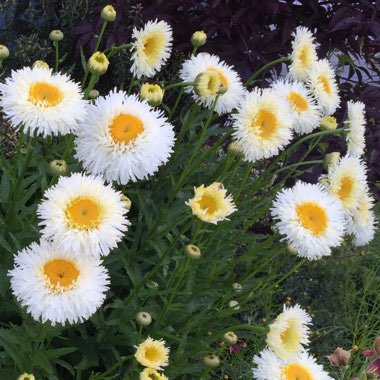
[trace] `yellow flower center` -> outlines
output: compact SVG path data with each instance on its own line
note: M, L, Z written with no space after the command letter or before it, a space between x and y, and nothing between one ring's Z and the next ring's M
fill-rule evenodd
M267 110L262 110L258 112L258 113L252 124L253 127L259 130L260 134L261 139L268 139L273 135L277 128L277 119L275 115L271 112Z
M324 90L327 94L331 95L332 91L331 86L329 79L325 76L320 76L319 79L323 86Z
M54 259L49 261L44 265L43 270L49 281L52 288L55 289L59 288L66 290L72 286L75 282L79 276L80 272L74 263L75 262L65 259Z
M199 207L203 210L205 210L208 215L211 215L215 213L218 209L218 205L215 198L209 195L206 194L202 195L202 196L198 202Z
M296 207L297 216L304 228L308 229L313 235L317 236L323 234L327 228L328 220L326 211L320 206L314 203L310 202L306 202Z
M286 365L283 369L283 376L284 374L286 380L313 380L313 376L311 372L306 368L299 364L295 363Z
M145 350L145 358L150 361L154 362L160 360L160 354L156 349L155 347L147 347Z
M36 82L31 85L29 92L29 101L35 105L42 103L45 107L51 107L55 106L61 102L63 98L62 92L55 86L49 83L45 82Z
M87 230L93 229L98 227L101 222L102 212L101 206L97 202L92 199L85 197L79 197L70 202L66 210L66 215L69 221L70 226L76 228Z
M299 346L301 337L299 329L296 323L290 321L288 327L283 331L282 332L280 337L283 345L285 346L287 351L291 352L295 352L299 350Z
M290 91L287 97L288 100L293 108L298 112L303 112L307 110L308 108L308 103L306 99L301 95L298 93L294 91Z
M311 53L312 47L307 45L300 49L299 56L299 60L301 63L305 68L309 68L312 64L312 55Z
M128 114L120 114L119 116L115 117L109 127L109 131L114 142L120 144L128 144L133 141L144 131L144 127L142 121L138 118L132 115Z
M213 71L217 73L220 81L222 85L223 85L228 89L230 88L230 84L228 79L224 73L223 72L223 71L218 68L213 66L210 66L206 69Z
M161 54L165 45L165 38L163 33L155 32L156 33L152 33L149 37L147 37L143 43L143 50L147 60L149 64L155 64L160 57Z
M353 183L352 178L346 176L341 179L341 184L340 188L337 193L338 198L343 202L349 197L353 189Z

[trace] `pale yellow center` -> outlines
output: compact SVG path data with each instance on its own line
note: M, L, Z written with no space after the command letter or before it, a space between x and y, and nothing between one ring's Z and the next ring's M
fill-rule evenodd
M319 79L323 86L324 90L327 94L331 95L332 92L330 83L329 79L325 76L320 76Z
M214 214L218 209L218 205L217 202L214 197L211 196L204 193L198 202L199 207L203 210L206 211L207 214L210 215Z
M102 210L99 204L93 200L89 198L85 197L79 197L70 202L66 210L66 215L69 221L70 226L76 228L87 230L97 228L101 222Z
M256 117L252 123L252 127L258 129L260 133L260 137L263 139L267 139L271 137L273 135L277 128L277 119L275 115L271 112L267 110L262 110L260 111L259 111Z
M160 354L157 350L156 348L152 347L147 347L145 350L145 358L150 361L154 362L160 360Z
M162 53L165 43L165 38L163 33L154 32L150 36L146 38L143 44L143 50L147 60L149 64L155 64L160 57Z
M286 365L283 369L283 376L284 374L286 380L313 380L313 376L311 372L306 368L299 364L295 363Z
M344 202L351 194L353 187L353 181L351 177L346 176L341 179L341 184L340 188L337 193L338 198L342 201Z
M64 259L54 259L49 261L44 265L43 270L49 281L51 286L54 288L60 287L58 288L68 289L74 284L78 277L80 273L76 266L72 261Z
M31 85L29 92L29 96L28 101L36 105L42 103L47 107L51 107L55 106L61 102L63 98L62 92L55 86L49 83L45 82L36 82Z
M300 339L301 337L299 328L295 322L291 321L289 321L289 326L283 331L282 332L280 337L282 343L286 348L289 352L294 352L299 350Z
M306 99L301 95L298 93L294 91L290 91L287 97L288 100L293 108L298 112L303 112L307 110L308 108L308 103Z
M132 115L128 114L121 114L114 118L112 122L109 126L109 131L112 138L115 143L122 144L127 144L134 141L144 130L143 122L138 118Z
M317 236L323 234L327 228L328 220L326 211L323 208L316 204L311 202L306 202L296 207L297 216L304 228L308 229L313 235Z
M302 65L306 68L310 67L312 63L312 59L311 48L310 46L306 46L302 48L301 49L299 53L299 59Z
M228 89L230 88L230 84L228 79L224 73L223 72L223 71L218 68L213 66L210 66L206 69L213 71L217 73L220 81L222 85L223 85Z

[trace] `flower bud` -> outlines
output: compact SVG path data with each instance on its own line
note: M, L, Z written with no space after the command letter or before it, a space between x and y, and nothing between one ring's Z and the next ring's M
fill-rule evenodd
M326 177L322 177L318 179L318 182L322 185L326 187L329 187L330 183L329 179Z
M197 31L195 32L194 32L191 38L191 42L194 47L199 47L205 45L207 40L207 36L205 32L203 31Z
M52 30L49 35L49 39L54 42L58 42L62 40L64 37L64 35L61 30Z
M122 194L122 198L121 196L123 202L125 203L125 209L130 210L132 205L132 203L130 199L127 196L123 195Z
M299 253L299 251L290 243L288 243L286 247L288 252L289 253L293 255L298 255Z
M207 70L198 74L195 79L194 84L194 91L199 97L204 98L215 96L219 91L222 84L219 77L218 73L214 70Z
M335 117L329 116L324 116L321 120L320 125L320 129L325 131L338 129L337 128L337 121Z
M112 5L108 5L104 7L101 12L101 17L104 21L108 22L112 22L115 21L116 17L116 11Z
M220 360L218 356L212 354L205 356L203 359L204 364L208 367L213 368L215 368L219 366L220 364Z
M349 364L350 357L350 353L347 351L343 349L338 347L332 354L327 356L327 358L332 366L344 367Z
M337 165L339 161L340 157L340 153L338 152L333 152L325 155L323 162L323 166L325 170L329 170L328 169L330 166L333 167Z
M101 52L97 51L90 58L88 62L88 68L90 72L99 76L104 74L107 70L109 65L109 61L105 54Z
M4 60L4 59L8 58L10 53L8 48L6 46L2 45L0 45L0 61Z
M238 292L242 292L243 288L241 284L236 282L232 284L233 289L237 292L240 293Z
M194 259L199 259L201 256L201 251L197 246L190 244L188 245L186 245L185 250L186 255L191 258Z
M44 61L40 60L37 60L33 63L32 68L47 69L49 70L50 68L48 64Z
M163 99L164 94L163 90L159 85L155 84L152 84L146 83L141 86L140 93L140 97L143 99L147 100L148 104L154 107L155 107L161 104Z
M49 163L49 170L51 175L56 176L63 176L67 174L68 170L68 166L65 160L54 160Z
M223 335L223 338L226 343L230 345L233 345L237 343L238 339L237 335L234 332L230 331Z
M100 94L98 90L94 89L90 91L89 94L89 99L97 99L95 98L99 97Z
M151 324L152 320L151 315L147 312L140 312L136 314L136 319L137 323L141 326L148 326Z
M235 309L235 310L239 310L240 309L239 302L235 300L230 300L228 304L229 307Z
M374 349L376 353L376 354L380 356L380 336L379 336L375 339L374 344Z
M227 148L227 152L234 156L238 157L242 157L243 156L243 152L239 147L237 143L237 142L234 141L230 143Z
M157 289L159 286L160 285L156 282L151 280L147 280L146 285L147 288L152 289Z
M18 380L35 380L35 378L33 374L29 374L25 372L26 373L21 374L17 379Z

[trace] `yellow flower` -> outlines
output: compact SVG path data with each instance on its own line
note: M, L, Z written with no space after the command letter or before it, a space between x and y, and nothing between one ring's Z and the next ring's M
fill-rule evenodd
M152 84L147 83L143 84L140 90L140 97L143 99L147 100L148 104L153 107L155 107L161 104L163 99L164 94L163 90L159 85L155 84Z
M146 367L151 368L158 370L162 370L162 367L166 366L170 363L168 362L170 349L167 347L165 347L165 341L161 340L155 340L149 337L145 341L140 344L137 348L135 355L136 360L142 365Z
M164 374L160 374L159 372L154 369L150 368L145 368L140 374L140 380L170 380Z
M108 59L104 53L98 51L93 54L90 58L88 62L88 68L91 73L98 75L102 75L107 71L109 64L109 63Z
M194 198L191 198L186 204L191 207L193 214L203 221L205 222L217 224L217 222L224 220L237 209L236 208L233 202L231 195L228 195L222 184L218 182L215 182L207 187L202 186L194 188L195 194Z
M33 374L29 374L25 372L26 373L21 374L17 379L18 380L35 380L35 376Z

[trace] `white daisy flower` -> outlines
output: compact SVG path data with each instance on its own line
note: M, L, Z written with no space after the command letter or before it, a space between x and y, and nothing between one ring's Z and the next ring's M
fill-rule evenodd
M149 78L154 76L166 62L170 56L172 47L172 41L173 39L171 26L164 21L148 21L141 31L134 27L132 37L134 39L131 50L133 51L131 58L133 62L131 67L131 71L139 80L143 75Z
M236 140L237 146L243 153L246 160L253 162L265 158L269 158L279 153L292 139L292 117L289 111L289 108L285 101L278 96L273 90L267 89L262 90L258 89L254 89L251 93L247 94L241 101L237 114L233 115L234 121L233 127L235 131L233 135Z
M40 135L46 136L50 135L67 134L74 131L78 127L78 123L82 121L86 114L86 106L87 102L83 99L79 85L71 80L68 75L57 73L53 74L49 69L34 67L36 68L25 67L16 71L12 71L11 77L7 78L5 83L0 84L0 104L6 117L9 118L14 128L18 129L22 127L32 135L36 132Z
M339 106L340 102L339 92L337 83L335 79L335 73L329 62L325 59L317 61L310 70L308 84L313 94L322 110L323 115L330 115L334 113Z
M231 195L227 195L227 192L222 183L215 182L205 188L204 185L194 188L195 196L185 203L191 207L193 214L201 220L205 222L216 224L220 221L226 220L229 215L236 211L236 207L234 203Z
M293 118L293 129L299 135L311 133L315 128L319 127L321 119L321 114L320 109L317 104L310 91L300 82L289 82L277 81L272 86L273 91L287 102L289 106L289 111Z
M256 380L329 380L333 380L324 370L322 366L318 364L314 358L305 352L300 354L290 361L284 361L279 358L273 353L267 349L264 349L261 353L253 358L253 362L257 367L253 369L253 375Z
M347 233L353 236L353 242L355 246L363 246L369 243L374 237L376 228L375 215L373 209L374 203L373 199L367 192L360 200L357 208L353 211L351 216L348 218L348 222Z
M235 71L217 56L206 53L200 53L185 61L180 72L181 79L185 82L194 82L197 76L202 73L207 71L216 72L218 76L221 85L223 85L225 92L220 95L216 103L215 110L218 114L228 113L238 106L242 96L245 92L240 78L236 71ZM193 99L198 103L208 108L211 108L214 102L216 97L215 93L209 96L205 96L201 97L195 93L193 87L186 87L185 91L192 94Z
M289 67L289 76L295 80L306 81L308 78L309 71L313 65L317 60L317 56L315 42L314 44L315 39L312 33L305 27L300 26L291 34L294 38L292 44L291 63Z
M366 191L366 168L363 162L359 158L347 155L339 160L338 164L330 166L329 165L327 177L327 187L330 193L340 201L345 212L348 213L352 211L358 207L360 199L362 198Z
M90 317L103 303L109 283L109 276L107 271L101 264L100 260L83 256L74 257L73 255L67 255L55 249L47 242L43 240L39 244L33 243L28 247L19 252L15 258L15 268L8 272L11 279L11 287L14 295L33 317L35 320L44 322L49 321L54 325L58 323L62 324L82 322Z
M90 256L108 255L111 249L115 248L130 224L126 216L127 210L121 193L114 190L110 185L106 186L100 177L86 176L80 173L75 173L70 177L61 177L56 185L47 190L44 195L45 198L38 207L37 213L41 221L39 225L43 226L41 232L44 239L52 242L58 251L71 253L77 257Z
M361 102L357 102L349 101L347 104L348 118L346 122L344 122L348 125L347 144L348 148L347 153L354 156L361 156L364 154L365 144L365 105Z
M278 357L284 360L287 360L299 354L305 350L305 346L309 344L309 326L311 323L311 317L298 305L288 308L284 305L283 312L277 316L277 317L269 327L269 330L266 341L270 350L274 352Z
M129 96L124 92L113 91L108 96L97 98L95 104L89 106L87 118L77 131L75 140L76 148L76 158L81 161L85 170L95 175L102 175L107 182L116 181L121 184L148 178L148 176L154 174L162 164L166 163L172 152L175 140L173 126L169 123L160 110L154 109L144 100L140 100L134 95Z
M286 236L284 239L289 243L299 252L298 256L305 257L311 260L318 259L331 253L331 248L340 245L345 228L344 214L340 202L335 198L320 184L308 184L301 182L297 182L293 188L288 189L284 189L278 193L274 202L271 211L273 217L278 220L276 225L279 233Z

